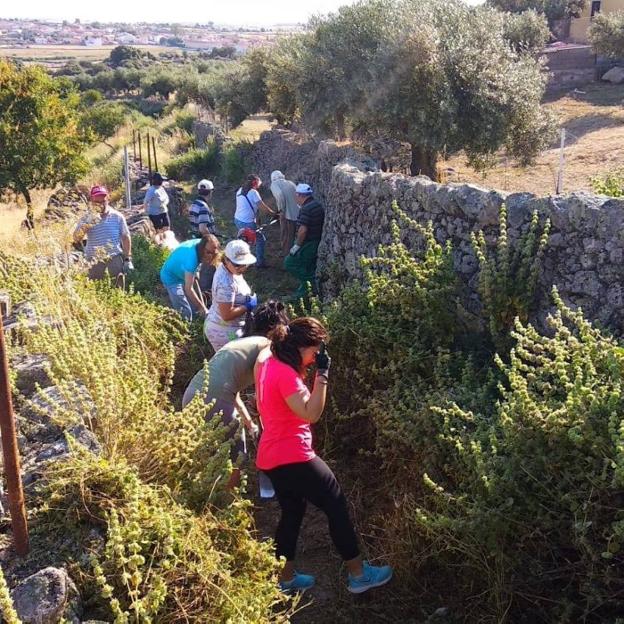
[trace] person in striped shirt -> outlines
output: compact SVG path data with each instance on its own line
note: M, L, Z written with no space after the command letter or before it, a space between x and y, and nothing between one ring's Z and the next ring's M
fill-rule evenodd
M88 274L89 279L102 279L107 274L114 279L121 273L126 273L134 269L131 253L131 236L124 216L119 212L111 207L108 202L108 190L103 186L93 186L90 192L90 203L97 212L90 212L79 221L74 232L74 240L81 243L86 236L85 258L91 263Z

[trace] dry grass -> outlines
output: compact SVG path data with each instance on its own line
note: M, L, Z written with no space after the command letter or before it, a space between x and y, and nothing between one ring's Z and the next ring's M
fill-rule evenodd
M11 240L19 233L25 231L21 229L21 225L26 216L26 208L23 199L19 198L4 203L0 203L0 246L6 248ZM36 218L40 216L46 208L48 200L53 191L51 190L39 190L31 192L34 210Z
M249 141L253 142L257 140L262 132L269 130L275 125L275 121L271 121L271 116L267 114L261 114L252 116L246 120L239 126L228 134L234 139L238 141Z
M116 46L96 46L92 47L80 46L56 46L35 45L27 47L0 47L0 57L6 57L15 58L29 62L62 61L79 60L100 61L109 57L111 50ZM174 48L163 46L156 46L138 45L131 47L136 47L143 50L151 52L156 55L163 52L180 54L180 52Z
M547 106L553 109L559 117L561 126L565 128L567 133L563 187L564 193L590 189L590 179L624 165L624 86L596 83L583 88L578 92L572 91L548 102ZM560 154L558 139L548 150L538 157L533 166L522 168L501 155L496 166L484 174L476 172L466 165L465 159L461 154L448 159L444 165L453 169L448 178L449 182L470 182L511 192L528 191L540 195L554 194Z

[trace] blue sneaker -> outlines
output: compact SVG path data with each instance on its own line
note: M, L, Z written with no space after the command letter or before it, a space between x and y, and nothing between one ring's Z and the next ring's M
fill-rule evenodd
M315 576L303 574L295 571L293 579L287 582L279 582L280 589L285 593L297 592L302 593L311 588L315 585Z
M357 594L362 593L370 589L384 585L392 578L393 571L390 566L371 566L367 561L363 561L363 575L359 577L354 577L349 573L348 586L348 591Z

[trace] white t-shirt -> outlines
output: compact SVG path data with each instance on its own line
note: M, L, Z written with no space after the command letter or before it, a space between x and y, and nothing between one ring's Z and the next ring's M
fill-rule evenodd
M234 275L227 270L224 264L220 264L217 268L214 275L212 286L212 302L207 317L209 321L228 327L242 327L245 323L245 314L230 321L225 321L219 313L218 303L223 303L232 304L237 306L245 304L247 295L251 295L251 289L242 275Z
M160 186L151 185L148 189L146 193L144 202L147 206L147 214L153 216L166 213L168 212L169 197L165 189Z
M254 189L249 190L245 197L242 193L242 188L239 188L236 195L236 209L234 217L237 220L247 223L253 223L256 221L256 217L259 207L261 201L261 197L258 191Z

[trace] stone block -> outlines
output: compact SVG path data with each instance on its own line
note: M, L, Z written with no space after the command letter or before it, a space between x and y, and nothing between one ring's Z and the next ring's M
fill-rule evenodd
M25 579L13 590L12 597L17 615L24 624L56 624L63 619L70 622L78 624L82 613L80 596L75 585L65 570L61 568L47 567Z

